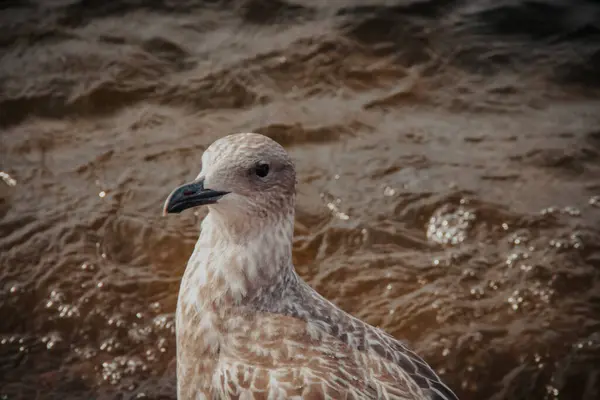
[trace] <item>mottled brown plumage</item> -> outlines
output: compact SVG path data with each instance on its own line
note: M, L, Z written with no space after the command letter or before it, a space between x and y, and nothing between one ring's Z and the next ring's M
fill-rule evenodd
M293 165L284 148L265 136L248 133L227 136L213 143L202 156L203 167L194 187L202 186L202 193L179 189L167 201L164 209L180 211L197 203L208 204L209 214L203 221L200 237L190 258L181 285L177 308L177 354L178 398L182 400L215 399L442 399L457 399L425 362L403 344L384 332L349 315L322 297L297 275L291 261L296 179Z

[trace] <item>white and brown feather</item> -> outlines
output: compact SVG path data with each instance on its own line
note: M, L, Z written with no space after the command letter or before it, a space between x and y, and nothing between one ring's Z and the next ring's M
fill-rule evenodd
M261 192L262 200L250 201L248 197L213 207L203 222L200 236L182 279L177 308L177 360L178 396L179 400L220 399L351 399L444 400L457 398L424 361L399 341L382 331L348 314L322 297L297 275L291 262L291 243L293 230L295 176L292 168L288 175L283 169L284 182ZM204 153L202 174L213 179L213 184L245 185L235 180L236 168L243 169L248 158L269 158L274 151L284 163L292 163L280 146L261 135L242 134L229 136L216 142ZM231 160L237 167L225 166ZM240 193L252 189L243 186ZM222 176L214 179L217 169Z

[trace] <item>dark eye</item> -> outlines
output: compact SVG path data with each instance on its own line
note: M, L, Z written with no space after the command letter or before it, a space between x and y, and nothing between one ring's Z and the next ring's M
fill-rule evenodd
M256 166L255 171L256 175L263 178L267 176L269 172L269 165L265 163L260 163Z

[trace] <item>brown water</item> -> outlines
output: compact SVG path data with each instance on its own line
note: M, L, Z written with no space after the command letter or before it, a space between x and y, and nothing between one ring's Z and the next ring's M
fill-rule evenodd
M197 174L203 149L221 135L242 131L263 132L285 145L296 161L300 180L294 257L299 273L319 291L346 310L410 343L463 399L600 399L600 3L589 1L295 1L151 1L3 1L0 17L0 384L0 399L174 399L174 311L180 278L195 241L202 215L190 212L164 218L160 208L171 189Z

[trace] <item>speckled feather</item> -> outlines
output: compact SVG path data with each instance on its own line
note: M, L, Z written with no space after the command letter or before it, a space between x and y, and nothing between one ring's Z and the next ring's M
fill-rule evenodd
M207 188L232 191L217 204L209 206L209 213L202 223L201 233L182 280L177 307L177 358L178 396L179 400L220 399L368 399L444 400L457 398L424 361L402 343L381 330L353 317L322 297L297 275L291 261L296 179L292 162L282 146L261 135L248 133L227 136L213 143L203 155L203 167L200 174ZM268 161L274 171L270 180L253 181L246 172L256 161Z

